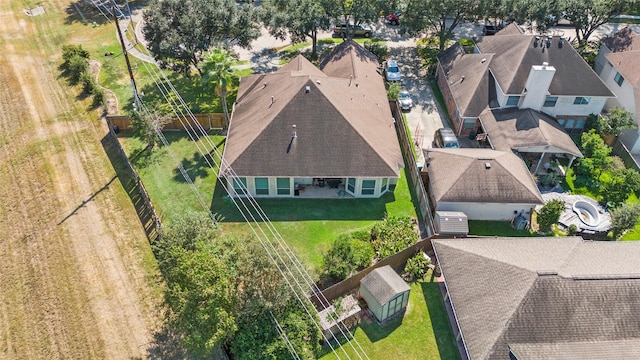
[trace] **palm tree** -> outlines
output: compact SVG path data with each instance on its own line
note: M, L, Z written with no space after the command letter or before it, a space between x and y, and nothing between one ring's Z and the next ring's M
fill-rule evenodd
M215 90L220 96L223 110L226 122L229 123L229 117L226 97L227 95L227 91L231 88L233 81L237 76L232 68L232 64L234 59L230 52L223 48L216 48L204 54L203 59L203 78L204 84L212 84Z

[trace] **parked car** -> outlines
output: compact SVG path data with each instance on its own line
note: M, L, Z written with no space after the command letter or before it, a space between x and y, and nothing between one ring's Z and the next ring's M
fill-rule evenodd
M392 25L399 25L400 17L401 14L399 13L390 13L392 14L388 14L385 19L386 19L387 23L391 24Z
M410 94L409 91L402 89L399 93L398 98L398 102L400 106L401 109L404 110L409 111L413 106L412 99Z
M500 27L499 26L491 25L484 25L483 28L483 34L484 36L495 35L500 29Z
M455 134L452 129L448 128L441 128L435 131L434 138L434 146L441 148L460 148L460 145Z
M336 36L343 37L343 38L347 36L347 32L352 32L354 37L358 36L362 36L366 38L371 37L372 33L372 28L368 26L362 25L357 25L349 24L348 26L345 24L341 24L333 28L333 35Z
M395 81L401 81L401 74L397 63L396 60L389 60L385 62L384 72L385 74L385 79L392 82Z

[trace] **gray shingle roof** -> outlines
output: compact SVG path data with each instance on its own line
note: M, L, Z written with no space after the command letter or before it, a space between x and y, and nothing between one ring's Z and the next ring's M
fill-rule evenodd
M345 42L334 49L327 57L324 68L332 71L322 72L300 55L275 73L249 76L241 79L237 99L230 122L224 154L225 164L221 172L223 175L229 165L240 176L356 177L398 177L403 162L382 77L377 72L378 64L376 58L360 46L351 42ZM297 137L292 140L293 125L296 125ZM347 77L337 77L337 73Z
M594 359L617 358L614 354L630 354L633 359L640 351L640 266L637 261L640 251L640 243L600 242L587 242L578 237L564 238L496 238L433 240L434 247L470 359L509 359L508 350L510 345L521 359ZM621 345L613 350L610 345Z
M518 203L539 204L543 203L542 197L536 185L522 160L510 151L504 152L487 149L430 149L424 153L430 164L427 168L434 198L438 202L469 202L492 203Z
M601 41L608 47L611 52L636 51L640 51L640 35L634 33L632 29L628 26L612 35L605 38Z
M435 219L438 232L439 235L461 236L462 235L466 236L469 231L468 224L468 220L467 216L463 212L443 211L435 211Z
M385 304L394 297L399 294L410 290L410 288L404 280L388 265L375 269L361 279L361 286L364 286L379 303L381 305Z
M483 128L490 138L491 142L497 150L508 151L513 149L523 151L527 148L538 147L546 147L550 152L554 148L571 155L582 157L582 154L571 138L554 119L545 114L529 109L508 108L495 110L485 109L479 116Z
M556 72L548 90L551 95L574 96L595 96L610 97L614 96L604 83L591 68L579 55L573 47L565 41L559 47L559 37L553 37L552 44L548 49L545 45L547 40L542 37L537 42L535 35L517 35L487 36L476 39L476 46L482 54L493 54L490 68L501 88L507 94L522 94L532 65L542 65L543 61L556 68Z

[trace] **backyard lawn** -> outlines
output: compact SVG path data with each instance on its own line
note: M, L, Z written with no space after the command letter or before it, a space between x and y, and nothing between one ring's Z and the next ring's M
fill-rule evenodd
M403 318L381 326L374 322L370 323L363 322L355 331L355 337L370 359L401 359L405 360L418 359L422 360L439 359L449 360L454 359L460 359L460 357L438 285L429 271L426 277L426 281L412 284L408 308ZM327 348L328 353L320 358L321 360L337 359L336 355ZM342 346L351 358L358 358L349 345ZM338 356L344 358L343 350L338 350Z
M401 178L393 193L389 193L378 199L259 199L258 203L280 234L307 266L316 267L321 264L323 253L339 234L368 228L385 217L385 213L394 216L408 216L415 217L415 211L406 181L406 177L403 172ZM170 148L162 146L152 152L141 150L145 147L140 141L126 134L121 135L120 139L144 183L160 216L164 222L170 221L173 216L186 210L203 210L198 198L178 170L178 162L183 166L192 179L200 197L213 212L223 216L221 226L226 232L247 233L251 231L221 185L217 183L216 175L199 154L195 144L182 132L165 132ZM218 150L221 154L225 137L211 135L211 141L218 146Z

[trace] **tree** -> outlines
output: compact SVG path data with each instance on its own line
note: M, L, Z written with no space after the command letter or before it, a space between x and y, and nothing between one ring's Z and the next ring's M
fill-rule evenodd
M560 200L555 199L546 203L540 210L537 217L537 221L539 225L541 231L546 232L550 231L552 225L556 224L559 220L561 214L564 210L565 206L564 202Z
M328 17L336 24L341 24L339 23L359 25L375 21L379 18L380 12L384 7L383 0L319 0ZM355 27L350 30L352 31L347 31L347 39L349 40L354 37Z
M603 114L593 115L588 118L589 128L593 128L598 134L605 135L617 135L626 129L637 129L637 125L635 121L632 113L620 108L616 107Z
M371 264L371 261L374 255L373 247L369 241L371 235L367 232L358 232L339 236L333 243L323 258L322 273L336 280L342 280L352 275L357 269L366 267Z
M259 36L258 15L249 3L239 7L233 0L153 0L144 13L144 25L143 32L149 44L149 48L161 67L172 69L185 75L189 76L194 68L201 75L200 64L201 56L214 44L236 44L246 48L250 46L250 42Z
M268 0L262 4L263 11L262 15L265 26L271 35L283 40L289 37L293 43L303 42L308 36L312 41L312 58L316 58L317 54L317 35L319 30L328 30L330 25L330 20L323 6L318 1L312 0Z
M453 32L456 27L464 20L473 17L477 10L478 3L474 0L408 0L406 12L403 15L401 31L417 36L434 34L439 40L439 49L444 50L447 41L454 37Z
M169 116L157 114L144 115L138 111L134 111L130 113L130 118L133 129L133 136L145 142L151 149L160 142L160 139L158 133L170 120Z
M561 0L559 6L564 13L565 18L570 21L576 32L577 47L580 52L584 51L588 43L589 38L595 31L600 26L610 22L613 18L629 9L634 0Z
M603 194L604 198L607 203L620 204L625 202L632 193L640 188L640 173L634 169L616 169L611 171L611 180L605 185Z
M636 203L626 203L618 207L610 210L611 219L614 239L619 239L623 235L626 230L633 228L637 224L640 217L640 205Z
M230 52L229 52L223 48L215 48L215 49L204 54L203 59L204 64L202 74L204 83L213 85L215 91L217 91L220 97L223 110L226 121L229 123L229 116L227 102L227 93L231 88L233 81L237 76L232 68L233 58Z
M581 149L584 156L580 161L587 159L593 166L596 175L601 174L602 170L609 167L612 159L609 155L611 154L611 148L606 145L600 135L598 134L593 129L586 132L584 132L581 137Z

